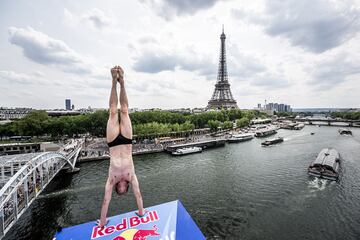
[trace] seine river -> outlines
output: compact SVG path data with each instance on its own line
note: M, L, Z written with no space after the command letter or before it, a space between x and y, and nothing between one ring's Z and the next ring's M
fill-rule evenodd
M261 139L254 139L248 142L233 144L228 144L224 147L205 151L200 154L177 157L173 157L164 153L134 157L137 175L140 182L145 206L150 206L173 200L180 199L208 239L356 239L360 239L360 129L352 129L354 136L339 136L337 127L328 127L306 126L302 131L280 130L277 135L285 137L285 142L271 147L260 147ZM9 233L5 239L52 239L57 226L68 226L98 219L109 163L107 161L80 164L81 170L78 174L59 176L49 186L47 190L27 211ZM326 147L332 147L338 150L342 158L342 168L340 180L336 183L307 176L307 167L315 158L320 150ZM124 197L113 196L109 211L110 216L136 209L132 193Z

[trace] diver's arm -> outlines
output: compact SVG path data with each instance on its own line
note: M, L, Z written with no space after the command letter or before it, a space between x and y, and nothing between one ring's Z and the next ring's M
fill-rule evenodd
M105 226L106 224L106 217L108 209L109 204L111 200L112 195L113 185L109 179L108 179L106 183L104 197L101 210L101 213L99 225L101 226Z
M136 176L134 173L134 177L133 175L131 183L132 184L133 192L136 199L136 201L138 208L138 215L142 216L146 213L145 212L143 208L143 203L142 196L141 194L139 184Z

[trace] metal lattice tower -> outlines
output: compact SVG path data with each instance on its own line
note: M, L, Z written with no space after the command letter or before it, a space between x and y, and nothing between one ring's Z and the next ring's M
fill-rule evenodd
M217 81L215 85L215 89L211 98L208 103L208 104L207 108L216 109L221 109L238 108L236 101L233 97L230 89L230 85L228 81L227 69L226 58L226 54L225 41L226 37L224 33L224 29L223 27L222 32L222 33L220 37L221 41L221 47L220 52L218 72Z

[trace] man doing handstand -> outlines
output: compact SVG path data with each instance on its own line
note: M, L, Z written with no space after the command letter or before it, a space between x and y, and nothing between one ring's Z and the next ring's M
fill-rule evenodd
M132 156L132 126L128 111L128 101L125 89L124 78L123 79L124 72L120 66L116 66L111 69L112 81L112 85L109 103L109 118L107 123L106 138L109 148L110 160L109 173L105 188L105 192L101 210L101 215L99 223L100 227L106 225L106 219L108 208L112 195L113 188L119 196L127 193L130 184L131 184L138 208L137 215L142 216L145 214L143 203L138 181L135 172ZM120 83L120 100L117 96L117 83ZM118 101L120 101L120 120L119 122L118 105Z

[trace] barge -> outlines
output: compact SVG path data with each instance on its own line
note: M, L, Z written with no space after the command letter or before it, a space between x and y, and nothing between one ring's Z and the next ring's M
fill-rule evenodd
M279 143L284 141L284 138L282 137L276 137L278 138L269 139L261 143L262 146L268 146Z
M340 164L340 154L334 149L330 148L326 148L321 150L314 162L308 167L308 173L309 175L318 177L330 180L337 180L339 176Z

